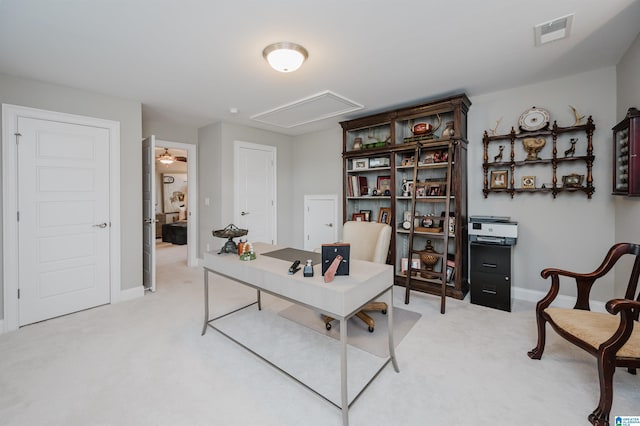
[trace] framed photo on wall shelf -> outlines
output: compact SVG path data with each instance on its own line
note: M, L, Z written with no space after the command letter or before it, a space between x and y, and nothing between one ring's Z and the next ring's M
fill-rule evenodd
M352 216L352 221L366 221L366 218L364 213L353 213Z
M523 176L521 179L521 187L525 189L533 189L535 188L535 184L536 178L535 176Z
M508 170L493 170L490 174L490 189L502 189L507 188Z

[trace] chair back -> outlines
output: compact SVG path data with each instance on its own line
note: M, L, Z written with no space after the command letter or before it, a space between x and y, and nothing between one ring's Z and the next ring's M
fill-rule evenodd
M391 228L389 225L382 223L358 221L347 221L343 227L343 236L342 241L346 243L350 243L350 258L380 263L385 263L387 259L391 236Z

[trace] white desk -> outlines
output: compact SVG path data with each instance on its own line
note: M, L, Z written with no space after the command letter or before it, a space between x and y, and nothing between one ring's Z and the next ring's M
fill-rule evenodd
M369 384L388 363L392 362L395 371L399 372L394 350L393 337L393 266L357 260L350 260L350 276L336 276L333 282L325 284L321 270L321 265L314 265L314 277L304 277L301 270L293 275L287 275L291 262L261 255L282 247L255 242L254 249L258 257L252 261L241 261L238 256L231 254L217 254L210 252L204 253L204 291L205 315L202 335L206 334L207 325L237 343L237 341L214 326L214 321L255 304L260 308L260 291L302 305L340 321L341 361L341 405L343 424L348 426L348 410L349 406L347 390L347 321L369 302L379 298L385 293L388 297L388 328L389 358L371 378ZM211 319L209 317L209 294L208 275L209 271L258 290L256 301L239 309ZM330 400L247 347L241 344L245 348L291 377L328 401L337 406ZM366 388L368 384L353 399L353 403Z

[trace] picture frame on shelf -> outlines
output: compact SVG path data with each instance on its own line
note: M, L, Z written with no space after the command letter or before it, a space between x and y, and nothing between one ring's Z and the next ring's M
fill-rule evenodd
M492 170L490 174L490 189L502 189L507 188L508 170Z
M521 179L521 187L525 189L535 189L536 176L523 176Z
M379 211L378 219L378 223L384 223L389 225L391 224L392 216L391 208L382 207Z
M377 187L379 192L379 196L384 194L386 190L390 190L391 184L391 176L378 176L377 179Z
M409 268L408 267L409 263L408 262L408 258L402 258L401 261L401 273L402 275L406 275ZM415 269L419 270L421 267L421 262L419 258L412 258L412 260L411 264L413 269ZM416 275L418 271L413 271L412 275Z
M365 221L370 221L371 219L372 211L370 210L360 210L360 213L364 215Z
M367 158L357 158L359 159L354 159L352 163L352 169L355 170L365 170L369 169L369 159Z
M441 189L440 185L430 185L428 195L431 196L437 196L441 195Z
M353 213L352 216L352 221L361 222L362 222L366 221L366 217L364 213Z
M375 157L369 159L369 163L368 167L371 168L389 167L390 166L389 157Z
M447 266L446 271L446 282L449 283L450 283L453 277L454 273L454 267L450 266Z
M563 187L568 188L577 188L582 187L582 184L584 179L584 175L577 174L573 173L574 174L566 175L562 176Z

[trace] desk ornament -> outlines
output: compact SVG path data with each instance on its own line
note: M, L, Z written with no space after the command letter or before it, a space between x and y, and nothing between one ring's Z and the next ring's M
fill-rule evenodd
M224 229L212 231L213 236L219 238L228 238L228 240L220 250L217 254L226 253L238 253L238 248L236 244L233 240L233 238L244 236L248 234L248 230L239 228L232 224L231 224L224 228Z

